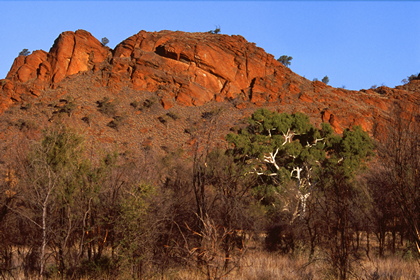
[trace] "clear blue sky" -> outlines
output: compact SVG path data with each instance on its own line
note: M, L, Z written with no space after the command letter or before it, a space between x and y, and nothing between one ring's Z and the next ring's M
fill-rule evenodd
M41 49L48 51L59 34L64 31L87 30L99 39L106 36L110 41L109 46L113 48L118 43L141 30L151 31L170 30L178 30L192 32L209 31L220 25L222 34L241 35L277 58L284 54L293 56L291 68L294 72L311 80L315 78L321 79L327 74L332 86L353 89L369 88L373 85L384 85L392 87L401 84L401 80L412 74L420 72L420 2L414 1L4 1L0 1L0 9L2 13L0 20L0 79L5 77L18 53L25 48L31 51Z

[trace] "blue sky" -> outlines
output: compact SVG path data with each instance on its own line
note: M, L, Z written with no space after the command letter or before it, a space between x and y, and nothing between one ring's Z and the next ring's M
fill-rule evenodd
M327 74L331 86L357 90L383 84L392 87L401 84L401 80L412 74L420 72L420 2L414 1L4 1L0 0L0 8L3 14L0 18L0 79L5 77L18 53L25 48L31 51L41 49L48 51L59 34L64 31L86 30L99 39L106 37L110 40L109 46L113 48L118 43L141 30L151 31L170 30L178 30L190 32L199 32L211 30L220 25L222 34L241 35L277 58L285 54L293 57L291 68L294 72L311 80L315 78L321 79Z

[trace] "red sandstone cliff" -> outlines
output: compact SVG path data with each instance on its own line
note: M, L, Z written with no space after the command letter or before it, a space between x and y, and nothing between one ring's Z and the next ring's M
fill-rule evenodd
M27 56L20 56L16 58L5 80L1 80L0 97L0 112L21 101L25 95L42 96L43 92L60 87L67 78L72 79L82 74L92 76L91 80L97 86L116 93L124 87L129 87L133 90L155 92L164 108L169 109L175 105L188 106L201 106L210 102L234 102L239 109L254 106L269 106L285 111L300 111L310 115L315 122L329 122L339 134L344 128L354 125L360 125L373 134L380 132L391 106L397 101L405 111L412 111L420 106L420 81L413 81L409 84L394 89L383 87L372 90L350 91L331 87L321 82L312 82L294 73L253 43L247 42L243 37L204 33L192 33L165 31L157 32L148 32L142 31L121 42L114 50L104 46L87 31L79 30L75 32L64 32L57 38L49 52L38 50Z

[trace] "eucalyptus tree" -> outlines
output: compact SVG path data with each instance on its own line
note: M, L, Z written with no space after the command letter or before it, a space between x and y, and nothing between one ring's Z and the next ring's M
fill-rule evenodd
M327 124L323 124L322 128L318 129L311 125L307 116L301 113L289 114L283 113L279 114L265 109L258 109L249 120L249 125L236 134L227 134L227 140L233 144L232 154L246 162L246 173L259 176L261 184L255 188L260 200L267 205L272 204L276 201L280 203L286 191L292 191L298 199L298 203L295 208L292 217L291 222L299 216L305 216L306 202L317 182L315 175L326 161L330 159L326 156L331 154L333 144L339 141L339 137L335 136L331 127ZM282 207L287 210L291 201L285 200ZM286 189L289 182L293 182L294 187L290 190Z
M345 235L342 239L336 238L336 246L325 244L344 251L338 251L348 257L348 247L341 247L343 239L349 239L351 223L339 224L344 216L351 214L352 208L351 198L360 198L358 187L354 182L355 175L372 155L373 143L366 132L359 127L345 130L342 135L335 134L329 124L323 123L319 129L311 125L307 116L301 113L288 114L272 112L266 109L259 109L248 119L248 125L237 133L227 135L227 139L232 145L230 152L236 157L238 162L245 162L244 169L245 175L258 177L258 183L254 185L253 192L260 202L268 208L267 213L283 213L282 218L287 220L290 225L302 220L306 221L308 231L319 231L331 228L335 223L343 227ZM325 240L339 236L344 232L330 231L324 231ZM345 277L347 269L347 258L338 268ZM345 201L346 208L339 204ZM337 255L337 251L332 251L331 255ZM354 193L354 195L342 196L348 193ZM309 204L314 209L307 209ZM313 241L313 233L309 232ZM312 243L311 254L314 249ZM332 220L324 219L326 216ZM309 199L313 201L308 204Z
M230 151L238 158L246 159L248 172L260 176L265 184L269 185L277 191L289 180L293 180L301 202L300 209L303 215L305 205L304 201L318 182L315 175L325 168L341 168L348 177L361 166L372 153L373 143L366 132L359 127L345 130L342 136L335 134L329 124L323 122L320 129L315 127L309 122L309 117L301 113L290 114L273 112L266 109L259 109L249 118L247 127L234 134L227 134L227 141L234 145Z

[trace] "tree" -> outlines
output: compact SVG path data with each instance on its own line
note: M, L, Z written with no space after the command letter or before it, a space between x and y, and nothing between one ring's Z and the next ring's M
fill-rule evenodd
M284 65L288 67L291 65L291 61L293 58L293 57L285 55L280 56L277 60L278 61Z
M413 74L407 77L407 78L402 80L401 82L404 84L406 84L414 80L420 80L420 73L416 74Z
M109 43L109 39L107 37L103 37L101 40L101 43L105 46Z
M388 127L387 138L379 146L379 154L382 164L380 176L382 180L386 181L392 195L391 198L394 204L399 207L395 211L403 223L410 242L415 245L417 251L420 255L420 171L420 110L416 106L412 112L404 111L398 104L394 104L391 122Z
M227 140L234 145L230 151L239 161L247 163L244 172L250 176L258 176L258 184L253 186L253 192L267 209L273 224L277 224L267 236L273 240L270 244L274 246L276 241L281 250L288 252L294 248L294 227L301 228L303 223L310 241L312 255L314 251L314 243L317 235L330 242L324 243L325 250L329 250L331 263L337 271L337 276L341 279L346 279L349 267L350 244L349 240L352 236L352 226L358 221L356 213L360 207L355 207L354 199L361 203L364 192L354 180L356 174L373 154L373 143L366 132L359 127L345 130L342 136L334 134L329 124L322 124L321 129L312 126L307 116L300 113L291 114L271 112L265 109L258 109L248 121L248 126L237 133L228 135ZM300 229L299 235L304 235Z
M248 127L242 130L237 134L229 134L226 139L234 145L233 153L250 163L248 172L260 176L264 183L269 185L279 192L279 188L290 180L294 181L300 198L300 210L305 211L305 201L316 183L315 175L322 169L333 166L343 168L344 174L350 176L364 161L368 157L372 155L373 144L366 132L362 131L360 127L345 130L342 137L334 134L330 125L323 122L321 130L310 125L308 116L301 113L289 114L284 113L280 114L263 109L259 109L250 117Z
M124 267L127 267L130 272L133 279L141 279L144 275L146 261L152 257L153 242L151 242L155 233L153 229L155 221L148 217L151 200L154 194L154 187L147 185L135 185L126 189L122 196L118 206L119 211L118 218L115 222L115 230L118 237L116 249L119 260L119 264Z
M22 171L25 181L28 186L23 190L20 198L28 207L29 212L25 213L18 209L13 211L30 220L41 232L39 247L39 275L44 277L47 252L47 246L52 246L57 245L59 249L56 258L60 263L61 270L64 264L62 248L63 249L69 239L69 235L73 228L71 227L72 221L65 219L71 217L68 206L73 200L72 195L76 187L80 182L77 174L82 174L81 169L83 169L84 162L80 158L82 143L82 138L71 133L65 129L61 128L53 131L46 132L41 142L35 144L32 148L27 158L22 164Z
M315 212L318 219L316 221L319 234L318 238L321 246L326 256L326 260L330 267L335 279L346 280L351 272L356 261L360 259L360 255L358 252L358 246L354 244L354 239L368 212L370 200L364 185L349 177L343 168L325 169L320 177L319 188L314 194L315 202Z
M93 225L91 219L95 201L97 201L100 187L100 180L107 170L100 168L94 168L89 160L85 156L84 151L83 138L69 129L62 127L59 127L45 131L42 139L32 145L27 155L18 159L22 179L19 188L18 202L26 206L17 208L11 207L12 211L35 226L31 234L34 238L33 244L36 254L36 264L39 276L44 277L46 272L46 263L49 256L53 256L55 260L55 266L59 274L66 273L68 268L79 265L89 242L86 234Z
M329 82L329 80L328 76L325 76L321 81L326 84L330 83Z
M336 139L329 124L323 124L323 129L317 129L309 123L309 119L306 115L299 113L289 115L285 113L280 114L263 109L258 109L249 120L249 126L236 134L229 134L226 139L234 145L231 152L249 163L247 173L259 176L262 184L255 191L260 197L261 201L268 205L283 203L282 208L295 207L291 217L291 223L299 216L305 216L306 202L315 183L313 176L318 170L322 161L326 161L326 156ZM281 201L286 191L295 193L289 197L299 197L297 204L292 201ZM289 182L293 182L294 187L288 189Z
M208 31L208 33L213 34L218 34L222 31L221 30L220 26L215 26L217 27L213 30Z
M174 176L169 176L164 188L174 190L176 194L171 199L172 208L171 215L172 223L167 227L178 229L169 233L166 238L168 250L175 256L177 261L189 265L205 275L207 279L221 279L238 267L245 251L245 232L250 232L257 225L254 211L249 210L255 201L249 191L253 178L243 175L242 168L231 155L227 155L224 150L216 149L214 143L213 133L220 125L221 111L204 112L202 116L206 121L195 131L190 134L196 139L193 159L190 166L183 163L182 168L178 167Z
M9 210L18 196L17 190L18 191L17 187L20 181L15 169L9 166L6 170L2 170L2 176L0 178L0 182L5 182L0 184L0 191L3 195L0 196L0 238L2 241L0 245L0 258L2 259L2 263L0 266L0 278L6 278L13 276L12 271L16 269L13 262L14 256L12 251L16 251L16 246L20 241L21 233L26 232L28 228L31 228L31 225L25 224ZM19 226L29 226L25 230ZM30 246L28 246L28 251L30 251Z
M19 54L19 56L28 56L31 52L27 49L23 49Z

